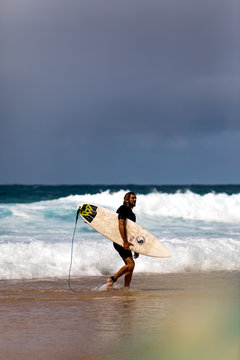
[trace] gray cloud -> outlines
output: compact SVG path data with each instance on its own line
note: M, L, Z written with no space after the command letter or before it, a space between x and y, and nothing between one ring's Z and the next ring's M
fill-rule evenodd
M1 154L6 153L14 164L14 153L22 153L22 158L27 159L29 152L40 161L48 151L52 163L58 162L57 155L73 157L81 143L84 148L89 141L95 144L103 156L109 155L109 148L116 157L121 148L121 139L127 140L127 132L135 133L135 142L140 148L144 142L157 146L166 137L171 144L171 139L185 139L186 143L193 136L207 136L240 130L239 113L239 63L240 58L238 42L239 26L239 4L234 0L204 0L200 2L184 0L141 0L124 1L96 0L52 0L37 2L26 0L4 0L1 5L0 24L0 43L2 55L0 59L1 123ZM93 147L89 149L89 157L94 158L96 151Z

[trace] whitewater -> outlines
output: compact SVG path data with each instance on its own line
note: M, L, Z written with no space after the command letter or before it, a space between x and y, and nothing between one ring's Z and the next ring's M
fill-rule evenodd
M146 190L137 192L137 204L134 210L137 218L137 222L155 235L171 253L172 257L167 259L152 258L141 255L136 261L135 273L169 273L225 271L240 271L240 192L233 193L208 191L197 193L189 189L170 192L157 189ZM114 211L122 204L124 194L133 188L116 189L110 186L102 191L97 188L79 193L56 195L48 200L47 193L50 189L45 189L45 195L34 201L17 201L17 195L14 202L0 202L0 279L26 279L63 278L68 276L71 252L71 245L77 207L79 203L87 202L106 207ZM100 235L79 219L77 225L74 241L72 271L72 276L95 276L113 274L122 264L122 260L113 248L112 242Z

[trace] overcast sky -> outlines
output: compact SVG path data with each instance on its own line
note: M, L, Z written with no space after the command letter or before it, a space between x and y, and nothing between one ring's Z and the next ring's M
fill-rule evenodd
M95 184L132 183L141 184L240 183L240 41L240 0L30 0L1 0L0 9L0 183L49 184Z

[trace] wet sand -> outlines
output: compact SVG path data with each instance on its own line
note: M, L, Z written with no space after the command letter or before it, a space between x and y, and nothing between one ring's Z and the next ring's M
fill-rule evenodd
M68 288L66 279L17 281L0 281L0 310L1 314L0 331L0 359L8 360L49 359L57 360L110 359L120 360L175 359L193 360L198 359L237 360L240 355L240 312L239 308L240 298L240 272L214 272L212 273L195 273L154 275L150 274L134 274L131 290L126 292L122 290L100 291L92 290L105 281L106 277L87 277L72 279L71 284L75 291L71 292Z

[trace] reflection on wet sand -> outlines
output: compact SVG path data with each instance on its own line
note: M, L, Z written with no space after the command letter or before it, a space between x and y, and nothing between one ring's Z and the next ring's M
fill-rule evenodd
M148 359L208 359L233 360L238 359L240 354L239 347L239 286L240 274L236 272L215 272L217 273L153 275L135 275L132 288L129 292L114 290L106 292L92 291L104 279L99 277L73 279L74 294L67 289L65 280L27 281L23 282L5 281L0 282L1 331L0 344L0 358L13 360L44 359L115 359L119 360Z

